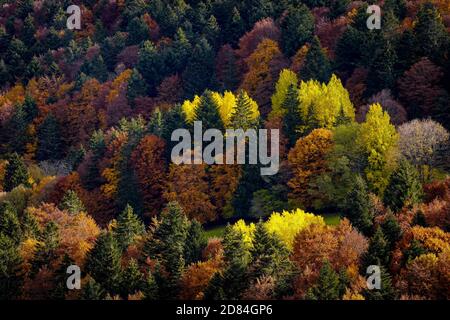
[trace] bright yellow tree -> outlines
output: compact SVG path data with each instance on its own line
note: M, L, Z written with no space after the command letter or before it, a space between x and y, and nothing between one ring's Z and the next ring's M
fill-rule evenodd
M334 127L336 121L342 110L345 116L353 121L355 117L355 111L348 92L342 84L339 78L333 75L327 84L312 80L305 82L301 82L299 91L300 107L301 113L306 120L310 112L312 111L316 119L314 119L319 127L328 128Z
M287 111L282 108L282 106L285 99L288 89L291 85L297 87L298 83L298 79L295 73L288 69L283 69L280 73L280 75L275 87L275 92L271 99L272 105L272 110L270 116L282 116Z
M300 209L298 209L288 212L287 210L280 213L273 213L265 224L268 231L274 234L280 238L286 245L290 249L292 249L293 244L295 236L301 231L313 224L325 225L324 219L320 216L317 216L311 213L307 213Z
M387 112L384 111L379 103L371 105L367 114L365 122L361 126L357 144L362 147L367 157L368 165L365 171L370 190L381 196L388 183L389 176L395 163L396 154L398 139L398 134L395 128L390 122L390 118Z

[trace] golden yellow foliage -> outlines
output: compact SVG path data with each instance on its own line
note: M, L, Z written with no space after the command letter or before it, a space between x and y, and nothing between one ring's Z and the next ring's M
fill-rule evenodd
M266 227L268 231L278 236L286 245L290 249L292 249L294 239L297 234L304 229L313 224L316 224L325 226L325 223L323 217L315 215L311 213L307 213L300 209L296 209L290 212L284 211L280 213L275 212L271 215L269 219L266 223Z

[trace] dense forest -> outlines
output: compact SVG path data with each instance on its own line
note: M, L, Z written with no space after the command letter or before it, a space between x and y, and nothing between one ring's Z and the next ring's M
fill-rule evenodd
M450 298L450 4L448 0L100 0L13 0L0 0L0 299L200 299L413 300ZM181 128L192 130L194 121L202 121L204 128L279 129L280 165L277 175L261 176L259 164L176 164L171 161L172 131ZM67 267L74 264L81 268L81 290L70 290L66 285ZM66 8L77 4L81 9L81 29L68 30ZM381 7L381 28L369 30L367 7L373 3ZM368 265L380 267L381 288L371 290L366 284Z

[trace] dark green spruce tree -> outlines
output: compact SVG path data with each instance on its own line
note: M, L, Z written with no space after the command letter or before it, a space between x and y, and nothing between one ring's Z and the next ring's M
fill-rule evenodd
M382 266L388 266L389 261L390 257L389 250L389 243L384 234L381 227L378 227L376 231L369 241L369 246L367 251L364 255L362 261L362 268L364 273L367 267L371 265Z
M60 204L59 203L59 208L62 210L66 210L71 214L77 214L83 211L86 211L85 207L83 203L80 199L77 194L74 190L68 190L63 197Z
M29 175L27 169L27 168L22 159L17 153L13 153L9 158L5 170L5 175L3 185L4 190L8 192L18 186L22 184L28 186Z
M340 297L340 286L339 277L337 273L333 269L331 265L328 261L325 261L320 271L319 277L317 281L317 284L308 290L306 295L306 299L311 300L338 300Z
M143 235L145 231L145 227L143 223L138 216L134 213L133 208L128 204L118 217L117 220L117 226L114 231L114 234L121 249L124 250L135 240L137 236Z
M85 268L87 273L110 294L115 294L119 293L122 276L121 261L121 252L117 241L110 231L102 234L98 237L94 246L91 251L87 255L86 264Z
M371 229L373 224L373 215L371 209L371 205L367 185L363 178L358 175L355 180L355 183L348 196L347 199L344 212L344 216L349 219L353 226L355 226L358 230L367 235L370 234Z
M402 160L397 168L391 176L389 184L384 193L384 204L394 212L398 211L406 205L413 205L420 202L423 194L422 187L419 179L419 175L415 167L405 160Z
M312 79L317 80L324 83L328 82L331 76L331 67L330 62L323 49L320 44L320 40L315 36L312 41L311 45L306 55L305 62L303 67L300 71L300 76L303 80L307 81Z
M38 128L37 133L38 144L37 147L36 158L39 160L57 160L62 158L63 154L62 149L63 145L61 137L60 126L56 118L50 113Z
M158 296L162 299L173 299L178 295L180 279L185 266L184 255L185 244L187 236L189 225L188 221L181 208L176 202L170 202L162 213L160 222L147 243L145 244L144 249L145 254L158 260L162 271L154 275L158 288Z
M192 220L190 223L187 234L186 242L184 248L184 255L185 263L187 266L192 263L194 263L201 260L202 256L202 250L206 247L207 243L202 226L197 220Z
M22 259L19 252L19 248L13 240L3 233L0 233L0 300L9 300L18 299L20 295L24 277L22 269Z

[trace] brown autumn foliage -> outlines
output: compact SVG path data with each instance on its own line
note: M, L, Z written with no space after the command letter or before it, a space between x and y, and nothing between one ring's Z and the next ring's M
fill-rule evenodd
M356 68L346 82L345 87L348 90L351 100L356 107L361 107L364 103L364 92L366 91L366 87L365 82L368 74L368 70L361 68Z
M443 72L441 68L437 66L427 58L423 58L418 62L416 63L408 70L404 74L398 81L399 96L404 101L407 108L420 108L422 116L425 117L431 115L432 110L438 98L442 96L445 92L443 88L439 84L443 76Z
M265 38L258 46L254 52L245 60L248 67L248 72L245 73L243 81L241 85L241 89L245 90L258 104L261 115L265 118L270 111L271 103L271 96L273 95L275 84L278 79L280 71L288 66L288 62L279 49L277 42Z
M211 183L211 187L210 192L212 202L217 209L223 217L229 217L233 215L233 207L231 202L234 194L237 188L239 181L241 169L238 165L213 165L210 167L209 174Z
M167 177L167 181L166 190L163 195L166 201L177 201L182 208L189 219L195 219L202 223L214 220L216 217L216 207L212 204L211 199L210 190L207 177L205 164L186 165L186 164L177 165L173 163L170 166L169 173Z
M68 254L71 259L79 266L83 266L86 254L93 246L96 239L100 232L100 230L94 220L84 212L72 215L65 211L60 210L53 204L44 203L40 206L35 208L31 207L27 209L30 214L36 217L42 229L48 222L53 221L58 227L60 242L58 250L57 250L61 256Z
M180 295L180 299L189 300L199 300L203 299L204 290L206 289L211 279L216 272L220 270L221 264L221 260L216 258L205 261L201 261L190 265L187 269L183 274L180 281L181 291Z
M140 190L143 199L145 215L154 216L160 212L164 204L162 196L164 189L164 184L166 172L165 163L165 141L154 135L146 135L140 142L131 155L131 161L137 177Z
M295 237L291 259L301 273L295 282L295 298L302 298L308 289L316 280L323 264L324 260L328 260L337 272L343 269L347 271L355 288L359 286L359 276L357 270L361 256L367 250L368 244L367 239L351 226L348 220L344 219L335 227L315 224L300 232Z
M307 136L299 139L289 153L288 158L293 177L288 183L291 190L289 194L289 198L297 203L308 206L311 199L308 193L310 186L311 179L318 176L327 170L326 156L333 145L332 132L326 129L315 129Z

